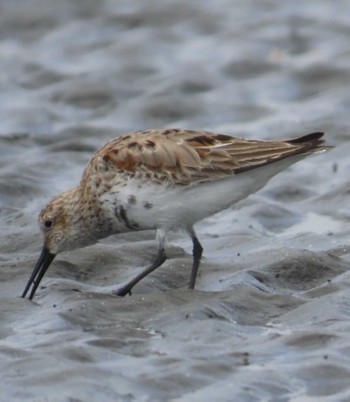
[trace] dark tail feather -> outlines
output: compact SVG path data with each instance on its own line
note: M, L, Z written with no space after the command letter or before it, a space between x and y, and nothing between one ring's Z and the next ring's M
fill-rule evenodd
M314 132L300 137L285 141L293 144L300 144L308 142L314 143L314 145L319 145L323 143L324 143L324 139L320 140L321 136L322 138L324 134L323 132Z

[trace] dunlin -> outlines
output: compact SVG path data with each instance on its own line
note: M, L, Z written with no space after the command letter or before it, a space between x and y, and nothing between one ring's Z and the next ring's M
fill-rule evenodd
M182 229L193 239L193 261L188 288L194 288L203 249L192 227L196 222L228 207L264 186L269 179L290 165L302 159L308 154L325 150L323 133L317 132L293 139L276 141L251 140L203 131L176 129L163 129L132 132L109 141L94 154L84 170L80 184L56 196L43 208L38 218L43 237L43 246L41 254L22 295L26 296L31 287L28 299L32 299L44 275L55 256L60 252L90 245L105 237L122 232L154 229L159 243L158 253L153 263L116 291L117 295L124 296L143 278L166 261L165 236L169 230Z

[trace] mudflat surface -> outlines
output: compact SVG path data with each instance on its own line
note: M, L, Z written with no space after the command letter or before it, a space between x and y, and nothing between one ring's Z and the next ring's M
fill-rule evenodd
M218 0L213 3L197 1L107 1L30 0L18 2L7 0L0 7L0 400L9 401L308 401L350 401L350 277L349 266L350 72L350 3L344 0L299 2ZM196 290L186 290L191 262L191 243L182 233L171 234L166 264L136 287L131 297L119 298L111 292L150 262L157 251L153 231L115 235L90 247L59 255L46 275L33 303L19 298L39 254L41 243L36 217L42 206L54 195L77 182L91 153L108 139L130 130L165 127L198 128L251 138L272 139L292 137L314 131L325 131L328 142L336 146L332 151L307 158L275 177L264 189L233 207L197 224L196 229L205 251Z

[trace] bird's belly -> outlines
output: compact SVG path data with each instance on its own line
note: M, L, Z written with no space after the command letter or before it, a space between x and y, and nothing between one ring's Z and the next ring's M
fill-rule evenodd
M292 157L282 161L220 180L195 184L191 186L163 186L158 184L146 183L130 179L127 184L110 193L115 195L105 195L104 205L108 210L109 215L115 220L118 230L138 230L162 228L166 229L189 228L196 222L224 209L262 188L271 177L295 162Z

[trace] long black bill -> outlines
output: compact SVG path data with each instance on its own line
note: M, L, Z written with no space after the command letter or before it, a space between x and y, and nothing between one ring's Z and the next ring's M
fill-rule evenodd
M43 277L55 256L55 254L51 254L47 248L43 246L41 254L31 275L21 297L24 298L32 285L33 285L29 297L31 301L34 296L36 291Z

